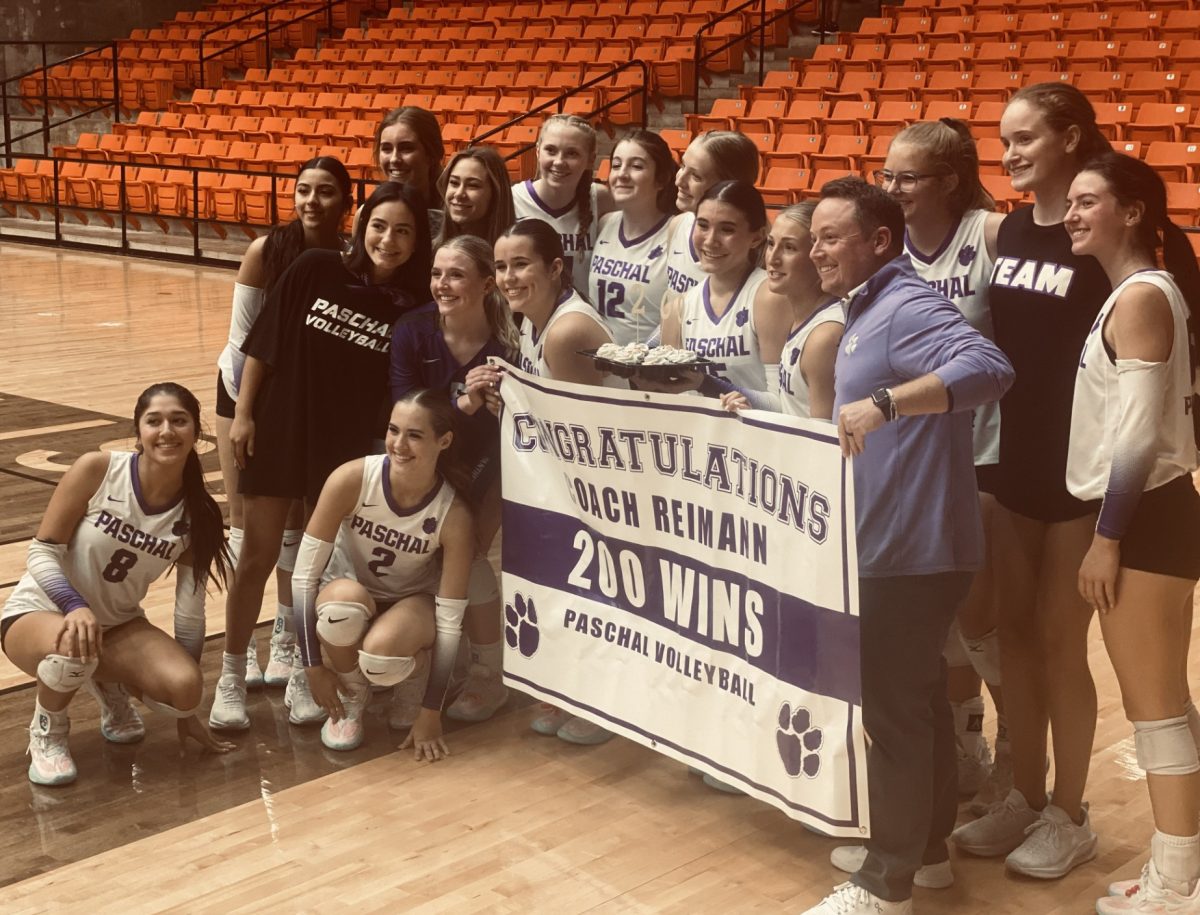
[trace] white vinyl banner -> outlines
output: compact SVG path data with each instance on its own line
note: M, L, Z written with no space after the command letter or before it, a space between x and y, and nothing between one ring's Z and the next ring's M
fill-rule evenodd
M557 383L508 367L502 392L503 572L506 683L732 784L825 833L866 836L869 817L859 671L859 626L852 479L832 425L756 411L733 416L711 400Z

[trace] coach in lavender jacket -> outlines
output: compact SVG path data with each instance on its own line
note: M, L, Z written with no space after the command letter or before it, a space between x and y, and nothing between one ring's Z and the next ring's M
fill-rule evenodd
M1012 367L998 348L971 327L952 303L921 280L902 251L903 213L892 197L856 177L826 183L812 220L813 258L825 292L845 297L846 325L835 367L835 412L843 454L853 457L860 585L861 657L864 725L872 741L868 761L872 829L864 860L861 850L837 849L833 862L855 875L809 913L911 913L912 883L919 868L926 884L951 879L946 841L957 816L957 778L953 721L946 694L942 651L957 604L965 597L984 555L972 450L972 411L979 405L999 399L1013 381Z

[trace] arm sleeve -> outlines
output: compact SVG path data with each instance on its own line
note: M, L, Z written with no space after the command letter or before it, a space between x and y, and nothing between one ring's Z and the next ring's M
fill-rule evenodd
M27 567L34 580L60 611L65 615L79 608L88 606L87 602L71 584L62 566L62 562L67 550L67 545L49 543L34 538L29 545L27 559Z
M319 640L317 636L315 602L320 578L333 552L334 544L317 538L305 533L301 542L292 579L293 601L296 623L297 644L303 665L307 667L321 665L322 659Z
M176 565L176 576L174 622L174 638L198 663L201 658L206 631L206 619L205 615L206 591L203 581L197 583L193 568L187 565Z
M933 373L941 380L947 390L951 412L970 411L983 404L998 401L1012 384L1014 374L1010 363L999 348L973 328L950 302L929 296L912 299L895 312L889 343L889 357L893 368L902 380L911 380Z
M241 348L244 354L255 358L269 366L275 365L281 351L286 351L286 338L292 329L289 315L293 310L307 306L314 293L311 280L314 272L309 255L322 252L305 252L285 270L266 295L260 312L248 332Z
M452 671L457 657L463 619L469 599L452 599L439 596L435 598L435 621L436 633L427 688L422 704L423 708L441 711Z
M1121 359L1116 362L1120 407L1108 480L1096 530L1104 537L1119 540L1125 535L1143 492L1155 459L1156 430L1163 417L1168 377L1168 362L1151 363L1136 359Z
M239 389L245 358L242 348L251 329L262 310L265 299L264 289L235 283L232 303L229 336L229 354L231 358L229 382L235 392Z

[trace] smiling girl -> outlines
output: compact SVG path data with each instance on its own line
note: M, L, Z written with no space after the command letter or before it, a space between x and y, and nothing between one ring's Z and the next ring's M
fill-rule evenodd
M243 507L239 487L239 476L229 435L233 420L245 358L241 348L263 305L267 292L302 251L311 249L342 250L341 224L352 203L351 179L341 161L324 155L301 164L294 191L295 220L252 241L245 253L235 281L229 339L218 360L219 372L216 401L218 454L230 516L229 547L232 562L236 565L243 538ZM294 634L290 596L291 574L300 537L301 518L297 507L289 517L290 529L285 531L277 567L278 605L266 672L260 669L253 637L248 646L247 682L249 686L286 684L293 666Z
M587 120L575 115L558 114L546 119L542 126L537 143L537 173L534 179L514 184L512 190L516 218L537 218L553 226L559 233L567 273L575 289L586 296L588 278L599 218L613 208L610 190L593 182L593 171L597 142L595 130Z
M377 128L374 146L375 163L382 180L391 181L410 186L419 194L427 211L431 238L440 232L443 217L442 202L437 184L445 152L440 126L432 113L417 106L402 106L387 113Z
M200 407L193 393L174 383L153 384L139 396L134 412L135 452L89 452L74 463L56 487L28 554L27 571L5 604L0 622L0 643L9 660L37 681L34 717L29 729L29 780L43 786L74 782L78 772L69 752L67 708L79 687L101 682L139 698L149 708L176 719L180 740L196 739L204 748L224 753L234 747L212 737L196 714L203 697L203 679L199 665L204 639L205 584L211 574L223 585L228 569L221 511L206 489L195 445L199 437ZM147 621L141 605L151 584L172 568L176 569L175 640ZM105 738L118 743L123 722L106 713L100 725Z
M458 647L474 546L471 514L451 483L452 407L444 393L417 389L396 402L388 420L384 454L357 459L338 467L325 483L303 539L295 576L299 643L313 697L329 716L320 733L324 746L342 752L358 747L364 740L363 714L373 686L394 687L401 703L408 707L400 717L412 728L401 749L412 746L417 760L436 761L448 754L442 735L441 710ZM380 545L379 531L387 532L387 543L409 544L398 551Z
M1070 85L1044 83L1025 87L1011 98L1000 121L1003 161L1016 190L1034 193L1035 205L1015 210L1001 222L989 295L996 340L1016 371L1016 380L1004 398L992 528L994 565L1005 573L997 577L996 594L1006 715L1013 762L1014 790L985 816L956 830L953 839L962 851L989 856L1007 855L1008 868L1032 877L1058 878L1096 855L1096 842L1083 801L1096 722L1096 695L1087 660L1087 637L1092 611L1076 591L1076 575L1094 530L1097 504L1074 497L1065 485L1071 404L1080 349L1112 285L1094 258L1073 253L1063 223L1069 186L1085 160L1109 148L1086 98ZM1052 729L1055 781L1051 799L1046 796L1047 724Z
M430 260L428 222L421 197L408 186L387 182L379 186L362 209L349 254L312 250L299 257L274 286L245 344L247 359L230 438L241 474L246 521L243 549L226 605L226 652L210 722L213 727L240 730L250 727L245 711L245 647L282 534L290 500L302 499L311 509L328 474L343 462L369 451L387 401L388 352L393 322L425 296ZM293 675L288 689L293 724L320 720L323 714L310 700L301 670Z
M675 212L675 165L668 146L657 133L637 129L622 139L612 151L609 184L616 211L601 218L587 289L597 310L603 316L616 343L644 342L658 327L662 300L667 289L667 251L670 241L669 219Z
M456 153L438 180L437 187L445 202L445 216L435 248L456 237L467 235L477 236L492 246L502 232L515 221L512 194L505 165L496 150L489 146L471 146Z

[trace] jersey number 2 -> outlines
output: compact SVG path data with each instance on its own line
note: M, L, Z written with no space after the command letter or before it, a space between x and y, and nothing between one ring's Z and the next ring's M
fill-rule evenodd
M371 573L377 577L381 577L385 574L385 570L393 564L397 555L394 551L381 547L376 547L371 554L377 558L368 564L368 568Z
M101 573L104 580L113 583L118 583L124 580L137 562L138 558L137 554L123 549L117 549L112 555L108 563Z

